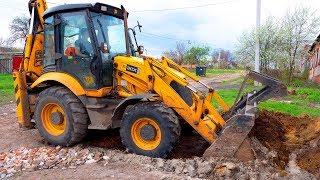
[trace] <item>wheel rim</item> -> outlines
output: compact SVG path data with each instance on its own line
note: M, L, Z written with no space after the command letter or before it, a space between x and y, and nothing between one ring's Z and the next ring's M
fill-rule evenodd
M64 111L61 106L55 103L48 103L50 104L46 104L42 110L41 115L42 123L44 128L49 134L54 136L58 136L64 133L66 126L66 116Z
M135 121L132 126L131 131L131 135L134 142L138 147L144 150L152 150L156 148L157 148L161 141L161 131L159 125L153 120L149 118L140 118Z

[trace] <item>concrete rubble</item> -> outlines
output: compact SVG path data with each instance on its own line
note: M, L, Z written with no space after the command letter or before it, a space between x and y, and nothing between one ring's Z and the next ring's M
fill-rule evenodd
M129 163L133 165L141 166L147 171L153 171L155 170L188 178L209 178L224 179L228 178L245 179L266 179L284 178L288 177L293 178L297 177L300 178L305 177L309 179L316 179L312 175L306 172L302 172L301 169L297 169L294 163L289 163L290 167L287 168L287 171L280 171L267 159L262 160L258 159L245 163L240 162L234 158L232 159L219 158L205 159L200 157L196 157L192 159L169 159L153 158L132 154L125 153L118 150L111 150L100 148L93 148L79 145L71 148L51 147L26 148L22 147L8 152L4 152L0 153L0 176L2 179L12 177L17 173L23 171L34 171L44 169L53 169L57 168L64 169L75 169L79 166L85 164L99 163L107 168L109 163L120 163L125 164Z

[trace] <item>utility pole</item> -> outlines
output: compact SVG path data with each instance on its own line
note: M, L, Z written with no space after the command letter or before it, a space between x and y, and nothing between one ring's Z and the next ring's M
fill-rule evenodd
M257 0L256 15L256 28L255 45L255 64L254 68L256 72L260 72L260 51L259 36L258 36L260 24L261 12L261 0ZM255 81L254 84L255 86L259 86L259 83Z
M257 0L256 15L256 29L255 46L255 70L256 72L260 72L260 46L259 42L258 31L260 26L261 10L261 0Z

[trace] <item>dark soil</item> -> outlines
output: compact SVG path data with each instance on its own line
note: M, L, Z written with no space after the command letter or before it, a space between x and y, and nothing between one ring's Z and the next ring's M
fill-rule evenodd
M195 157L201 157L204 152L209 146L210 144L205 140L197 133L193 131L190 127L183 126L182 134L177 144L167 159L185 159ZM125 147L122 145L121 140L118 128L113 130L101 131L95 131L97 130L90 131L88 136L84 141L87 145L109 149L125 151Z
M320 118L311 118L307 116L301 117L294 117L290 116L280 113L273 113L265 111L260 112L259 118L256 120L255 125L251 133L251 135L256 137L263 145L269 149L277 152L278 154L277 158L273 161L282 169L284 169L288 163L290 154L294 152L297 154L297 164L302 168L318 176L320 175L319 168L320 170Z

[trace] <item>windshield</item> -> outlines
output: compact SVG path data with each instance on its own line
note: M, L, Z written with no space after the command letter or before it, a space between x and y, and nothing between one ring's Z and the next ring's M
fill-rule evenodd
M124 26L124 21L121 19L112 16L101 14L96 13L92 13L93 15L93 21L95 32L98 40L99 46L102 42L103 43L107 44L109 50L109 54L112 58L118 54L125 54L126 52L126 44Z

